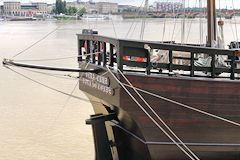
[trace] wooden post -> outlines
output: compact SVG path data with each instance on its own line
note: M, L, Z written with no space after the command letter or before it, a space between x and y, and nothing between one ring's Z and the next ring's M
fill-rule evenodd
M101 47L100 49L101 42L99 40L97 46L97 50L98 54L97 52L98 60L98 65L101 65L102 58L101 53Z
M95 49L96 45L96 42L95 41L91 41L91 52L92 62L94 65L96 61L95 56L95 55L96 47Z
M195 53L191 52L191 62L190 63L191 67L190 76L193 77L194 77L194 54Z
M114 62L114 54L113 56L114 52L113 54L113 48L114 48L113 44L110 44L110 55L109 60L110 60L109 64L110 62L109 66L113 67L113 62L114 64L113 60Z
M104 42L103 45L103 56L102 54L103 58L103 66L106 66L107 61L106 54L106 42Z
M147 61L146 62L146 74L149 75L150 75L151 71L151 67L150 58L150 54L148 50L145 50L146 54L147 59L146 57Z
M230 77L233 81L235 78L235 72L236 64L235 59L236 61L236 56L234 55L232 56L231 57L231 77Z
M78 39L78 54L79 58L78 56L78 61L82 61L82 49L84 42L83 41Z
M172 50L169 50L169 72L172 72L173 65L172 61L173 55L172 54Z
M90 41L88 39L86 42L86 55L87 53L86 61L88 62L90 59L90 54L89 56L90 52Z
M215 53L211 54L212 59L211 62L211 77L214 78L215 78L216 73L215 64Z
M207 9L208 25L208 42L207 42L209 46L210 46L214 45L212 44L212 40L217 40L216 39L216 5L215 0L207 0ZM213 36L213 39L212 38Z

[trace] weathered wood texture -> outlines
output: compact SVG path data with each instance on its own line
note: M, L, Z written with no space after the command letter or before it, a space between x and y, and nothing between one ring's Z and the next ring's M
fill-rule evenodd
M192 143L196 146L188 146L202 159L209 159L213 160L222 159L240 159L240 127L235 126L226 122L216 119L189 109L184 108L180 106L140 92L150 105L156 112L169 126L179 137L185 143ZM128 78L135 86L153 93L190 106L225 118L240 123L240 96L239 83L224 82L212 80L203 80L163 77L131 76L129 74ZM120 107L124 110L134 119L141 131L146 141L155 142L172 142L146 115L136 104L123 89L121 89L120 100ZM151 155L151 159L162 160L175 159L188 159L174 144L171 145L149 145L148 147ZM163 126L160 121L156 118L138 97L137 99L151 115L156 120ZM137 97L133 90L130 89L131 93L136 97Z
M114 89L114 95L107 95L95 88L82 83L80 73L80 90L84 91L92 102L95 113L100 113L107 114L114 111L117 115L119 119L112 121L113 124L106 123L109 139L113 142L112 149L114 159L124 160L128 159L135 160L182 160L189 159L152 121L139 107L126 92L107 71L106 66L112 67L113 71L117 78L124 83L127 82L117 73L116 68L122 71L128 66L138 66L142 71L142 73L130 67L124 73L134 86L147 91L151 92L169 99L218 116L240 123L240 81L236 80L235 73L240 73L240 69L235 67L237 51L232 50L226 50L209 48L197 46L180 45L146 41L136 41L93 35L78 35L79 45L79 56L84 55L84 43L87 42L85 52L92 55L92 59L86 55L82 58L79 58L79 63L82 68L87 67L93 69L98 68L102 70L99 74L103 74L109 78L110 82L110 88ZM153 96L140 91L140 93L154 110L183 142L202 160L240 160L240 127L192 110L171 102ZM167 50L169 54L169 62L165 63L157 63L153 65L150 61L149 50L144 46L148 46L152 49ZM211 56L213 60L210 67L198 67L194 65L195 57L198 53ZM180 65L172 63L174 58L173 53L176 51L189 53L190 65ZM179 76L179 77L164 75L160 73L156 74L151 71L154 69L167 69L170 73L175 70L181 70L190 71L188 77ZM231 59L230 61L231 67L219 68L214 63L216 55L228 55ZM162 124L131 88L127 87L130 92L154 119L166 130ZM211 78L206 77L201 79L196 77L195 71L205 71L211 73ZM230 76L221 81L213 78L218 74L226 71ZM134 56L146 59L140 62L129 60L124 60L125 56ZM99 45L95 48L101 55L96 56L91 53L93 48L89 45L90 42ZM102 49L98 46L102 43Z

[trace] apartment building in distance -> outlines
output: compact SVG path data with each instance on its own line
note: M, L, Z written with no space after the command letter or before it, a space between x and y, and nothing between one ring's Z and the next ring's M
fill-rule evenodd
M118 5L117 3L103 2L100 2L96 3L98 7L99 13L102 14L117 13L118 11Z
M67 7L75 7L79 10L83 8L85 8L87 13L98 13L98 8L95 2L90 1L86 2L79 1L76 1L72 2L67 2Z
M169 12L174 10L175 11L183 10L184 7L182 3L178 2L155 2L154 1L153 6L155 9L155 11L164 12Z
M90 0L91 1L86 2L79 0L78 1L72 2L67 2L67 7L72 6L76 7L79 10L83 8L85 8L87 12L88 13L90 14L95 13L104 14L117 13L118 11L118 5L117 3L105 2L94 2Z
M0 15L3 15L3 5L1 6L0 4Z
M3 3L3 6L0 6L0 12L2 15L9 16L29 16L39 14L46 14L47 12L47 3L40 2L36 2L29 4L20 4L22 3L15 1L17 2L11 1L7 1Z

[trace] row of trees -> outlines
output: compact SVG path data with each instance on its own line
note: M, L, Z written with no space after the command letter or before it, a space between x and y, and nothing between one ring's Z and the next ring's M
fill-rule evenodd
M60 14L63 13L61 14L73 15L77 14L80 15L84 15L82 14L86 13L86 9L84 8L82 8L82 9L78 11L78 9L77 8L73 6L72 8L72 6L66 7L66 1L64 0L65 1L60 0L56 0L56 6L55 10L54 8L52 12L56 14Z

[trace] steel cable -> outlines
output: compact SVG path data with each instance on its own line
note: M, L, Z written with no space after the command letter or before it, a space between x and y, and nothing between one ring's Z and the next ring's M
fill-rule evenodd
M146 110L136 99L130 92L130 91L127 90L123 83L118 80L117 78L112 72L109 68L108 66L107 68L109 72L112 76L122 87L132 99L140 108L151 120L168 138L175 144L176 144L176 146L186 154L190 159L195 160L195 158L194 158L185 151L185 149L184 149L169 135L159 124Z
M118 69L118 71L127 82L133 89L135 92L140 98L147 106L152 112L161 122L168 130L180 143L180 144L184 146L187 151L191 153L191 155L197 159L198 160L200 159L186 146L183 142L170 128L162 119L149 104L143 97L136 89L132 84L122 72Z

